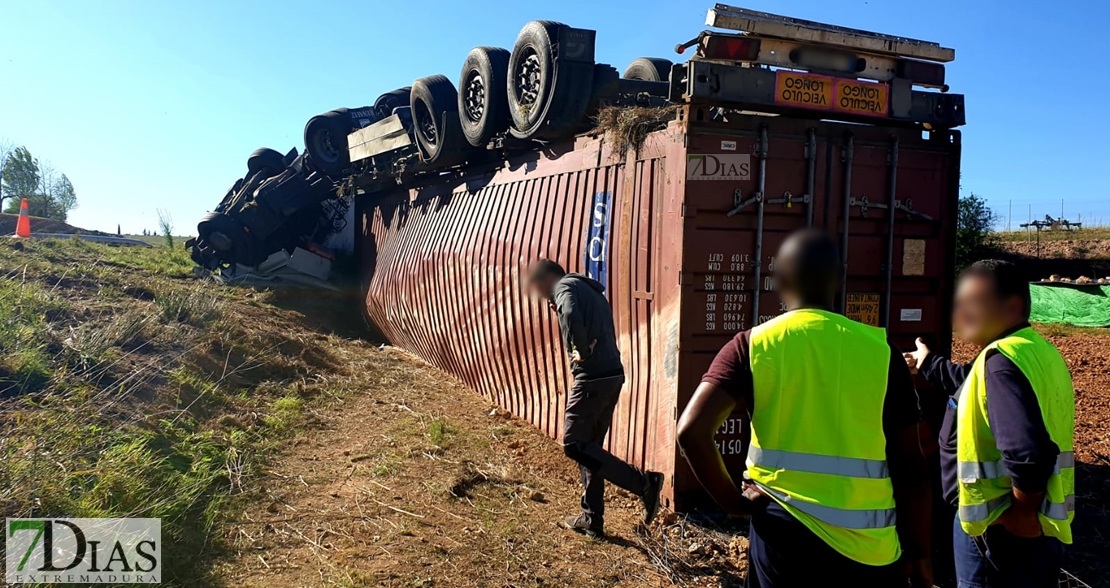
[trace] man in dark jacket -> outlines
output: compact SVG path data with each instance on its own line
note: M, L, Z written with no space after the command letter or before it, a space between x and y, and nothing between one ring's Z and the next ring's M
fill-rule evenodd
M959 338L983 348L976 360L963 366L933 352L918 338L915 351L904 355L907 365L950 397L939 437L943 497L957 510L953 528L955 566L959 586L991 588L1057 587L1063 545L1071 542L1071 521L1074 514L1074 393L1067 367L1059 352L1031 328L1029 321L1031 302L1029 284L1020 268L1008 261L988 260L975 263L961 273L955 298L954 323Z
M604 295L604 286L596 280L577 274L567 274L561 266L550 260L541 259L533 265L529 277L529 284L533 291L543 296L558 315L563 342L569 355L574 382L567 397L563 442L565 455L578 463L585 490L581 501L582 513L566 517L565 523L569 528L595 537L603 534L604 486L606 480L640 497L645 507L644 524L650 524L658 509L664 474L644 471L610 454L603 446L624 381L624 372L617 343L611 307Z

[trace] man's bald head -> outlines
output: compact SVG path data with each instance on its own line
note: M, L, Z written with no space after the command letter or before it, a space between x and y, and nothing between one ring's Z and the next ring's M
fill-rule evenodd
M775 277L780 293L792 308L814 306L831 309L842 270L838 248L834 240L824 232L814 229L806 229L791 234L780 248L775 263Z

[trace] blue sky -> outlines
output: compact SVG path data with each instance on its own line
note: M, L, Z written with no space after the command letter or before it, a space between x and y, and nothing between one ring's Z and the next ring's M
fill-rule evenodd
M369 105L381 93L438 72L455 80L468 49L480 45L511 46L522 24L533 19L550 19L597 30L597 59L621 69L637 56L673 56L673 46L703 30L709 0L641 0L635 3L590 1L530 2L445 2L150 0L0 0L0 139L22 144L72 178L81 204L71 215L71 223L88 228L134 232L157 227L157 208L169 210L180 234L192 233L201 214L216 205L228 187L245 172L245 158L255 147L301 148L303 126L312 115L337 107ZM954 91L967 94L963 187L983 196L1004 216L1012 200L1014 225L1024 221L1031 203L1034 217L1059 213L1061 197L1069 219L1079 214L1110 224L1110 202L1101 175L1107 166L1110 81L1104 59L1110 50L1110 3L971 0L937 0L926 3L889 0L747 0L746 7L847 26L937 41L958 51L947 77Z

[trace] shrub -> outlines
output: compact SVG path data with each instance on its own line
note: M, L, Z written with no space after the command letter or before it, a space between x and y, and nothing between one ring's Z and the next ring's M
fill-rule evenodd
M956 253L956 271L960 271L976 261L990 257L995 248L994 239L991 232L999 217L989 207L984 199L972 193L959 199L957 226Z

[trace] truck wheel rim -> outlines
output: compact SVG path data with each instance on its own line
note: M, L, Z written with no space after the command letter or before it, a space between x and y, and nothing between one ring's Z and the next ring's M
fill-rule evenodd
M526 56L522 61L517 74L517 96L521 106L534 106L538 101L542 83L542 69L539 56L532 47L525 48Z
M318 136L318 153L321 159L326 163L331 163L339 160L339 151L335 146L332 139L332 133L328 130L322 130Z
M437 144L436 125L434 119L426 105L422 101L416 103L415 121L418 129L426 143L433 146Z
M473 122L479 122L484 114L484 105L486 93L483 77L476 71L472 71L468 76L465 91L464 108L467 119Z

